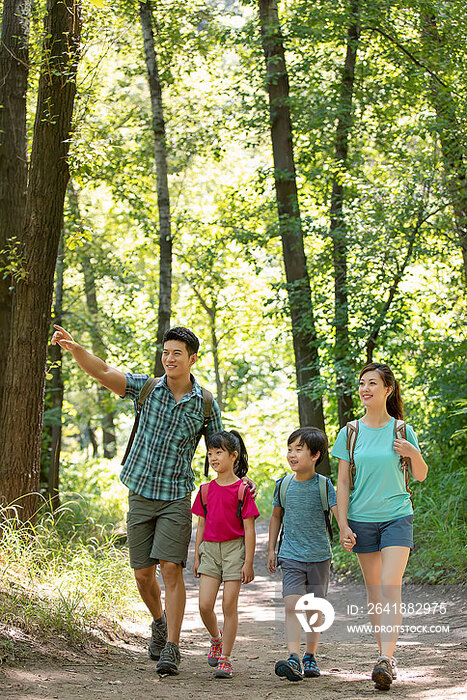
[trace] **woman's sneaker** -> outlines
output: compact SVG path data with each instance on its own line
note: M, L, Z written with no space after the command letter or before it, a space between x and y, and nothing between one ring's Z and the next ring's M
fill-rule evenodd
M210 650L208 654L208 662L210 666L215 667L218 665L219 659L222 655L222 630L219 630L219 639L214 641L211 637L211 643Z
M393 680L397 679L398 669L397 665L397 661L395 657L392 657L391 662L391 667Z
M148 648L148 655L153 660L159 660L161 651L165 647L167 640L167 624L165 612L164 612L162 617L158 620L151 623L151 637Z
M302 670L299 658L297 654L292 653L287 660L280 660L275 663L275 674L280 677L284 677L293 682L303 680Z
M227 659L225 657L221 657L218 662L217 668L214 674L215 678L232 678L233 674L232 669L231 662Z
M378 659L376 664L373 669L372 675L372 679L375 683L376 689L383 690L389 690L393 679L393 674L391 660L388 656L380 656Z
M306 677L320 677L320 671L317 663L315 658L313 654L306 653L303 658L302 662L303 666L303 675Z

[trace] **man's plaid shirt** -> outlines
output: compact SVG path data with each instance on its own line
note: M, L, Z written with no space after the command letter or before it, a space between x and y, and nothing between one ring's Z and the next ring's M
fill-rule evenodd
M167 500L176 500L182 498L195 488L194 477L191 465L196 447L196 440L203 423L203 405L201 388L192 375L193 389L177 403L167 385L165 374L144 403L136 436L120 476L122 482L132 491L148 499ZM136 408L138 396L149 375L126 373L127 385L125 398L132 398ZM223 429L218 404L214 399L210 418L207 428L208 435Z

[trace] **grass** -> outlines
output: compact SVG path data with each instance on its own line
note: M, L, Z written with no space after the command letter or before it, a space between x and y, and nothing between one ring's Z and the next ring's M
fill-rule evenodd
M135 602L139 601L126 550L121 544L121 537L110 522L103 522L105 512L101 507L98 519L89 513L89 502L81 497L66 503L53 514L47 511L40 515L35 526L26 528L19 523L13 509L3 509L0 513L1 556L0 563L0 657L8 657L13 630L33 636L65 638L72 646L83 647L93 632L99 627L118 629L121 619L128 615Z

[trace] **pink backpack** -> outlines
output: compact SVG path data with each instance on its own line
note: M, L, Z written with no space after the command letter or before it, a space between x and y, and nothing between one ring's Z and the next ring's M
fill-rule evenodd
M246 497L247 489L249 489L249 485L242 482L241 483L238 490L238 501L237 512L236 514L238 518L242 518L242 510ZM207 512L207 502L208 490L211 483L203 483L200 488L200 499L206 518Z

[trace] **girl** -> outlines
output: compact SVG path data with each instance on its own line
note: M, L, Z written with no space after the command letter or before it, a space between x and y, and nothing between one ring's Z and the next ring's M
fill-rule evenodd
M222 431L210 435L207 440L207 453L209 464L217 473L217 479L202 485L196 497L192 511L198 518L193 572L195 577L200 578L199 593L199 608L202 619L210 635L211 646L208 655L208 664L216 667L215 678L232 678L232 668L230 658L238 627L238 597L241 584L250 582L254 579L253 563L255 544L255 520L259 512L247 486L241 482L248 469L248 457L244 443L238 431ZM219 629L214 607L221 582L224 581L223 598L224 630Z
M389 367L384 364L370 363L361 370L359 380L359 394L366 413L356 424L357 433L355 443L350 438L350 425L341 429L331 454L339 459L337 501L340 518L340 540L344 550L356 552L367 590L368 611L380 653L371 675L377 689L387 690L398 673L393 655L402 621L401 606L401 585L409 554L413 547L413 508L401 468L401 458L410 458L412 477L422 482L426 477L428 468L420 453L416 436L412 428L406 424L406 439L397 436L395 431L403 417L403 406L399 385ZM350 469L352 457L356 468L352 491Z

